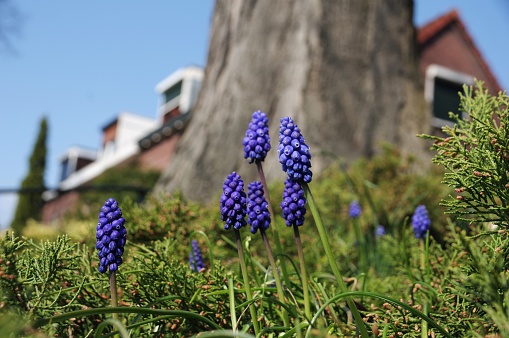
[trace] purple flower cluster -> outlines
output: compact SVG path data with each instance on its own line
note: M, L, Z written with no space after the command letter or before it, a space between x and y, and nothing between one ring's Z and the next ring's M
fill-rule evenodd
M258 181L253 181L248 186L248 199L247 206L248 222L251 226L250 232L254 234L260 229L267 230L269 227L271 221L270 214L268 208L268 204L264 196L263 188L262 183Z
M428 230L430 229L431 224L426 207L423 205L419 205L415 210L411 221L414 231L415 237L419 239L421 238L425 238Z
M310 169L311 165L310 161L311 155L299 128L290 117L281 118L279 138L278 154L280 163L282 164L282 170L288 174L288 178L293 181L302 181L306 183L310 183L312 179L312 173Z
M264 161L268 151L271 149L269 132L268 127L268 119L265 113L261 111L255 111L253 114L247 130L246 135L243 140L244 152L244 157L252 164L255 160Z
M109 198L104 204L99 213L98 224L96 228L96 247L100 262L98 272L105 273L108 269L115 272L122 263L122 255L124 251L124 247L126 240L125 220L122 216L122 212L117 203L113 198Z
M192 250L189 255L189 259L190 265L192 271L196 271L198 272L205 267L203 260L203 257L197 241L196 240L192 240L191 244L192 248Z
M246 199L246 194L243 189L244 183L239 175L235 171L226 177L223 186L223 193L220 199L220 205L221 219L225 222L224 229L228 230L232 227L236 230L238 230L247 224L245 217L247 212Z
M285 188L282 197L283 199L280 205L282 210L282 215L286 222L286 226L291 226L295 225L300 226L304 224L304 218L306 211L305 205L306 203L306 199L304 195L304 191L301 186L299 182L292 182L288 177L285 182Z
M359 218L361 214L361 208L360 204L356 201L352 201L349 206L349 211L348 211L350 219L351 218Z

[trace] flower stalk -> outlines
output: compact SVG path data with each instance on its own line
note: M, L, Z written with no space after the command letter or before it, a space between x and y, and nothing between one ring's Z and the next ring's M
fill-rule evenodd
M280 205L282 210L282 216L285 220L288 227L293 227L294 231L294 236L300 264L302 283L302 289L304 301L304 312L307 319L311 318L310 303L309 296L308 281L300 233L298 227L304 225L306 210L305 206L306 204L306 199L304 196L304 192L299 182L292 182L288 177L285 182L285 186L282 197L282 201Z
M272 253L271 247L268 238L264 229L260 229L260 233L266 249L268 258L270 263L273 274L274 279L276 286L279 301L282 303L285 303L285 298L283 289L281 281L274 257ZM282 312L284 325L288 327L290 323L288 315L286 309L282 308Z
M341 292L349 292L343 280L342 275L338 267L326 235L325 230L311 192L307 183L302 183L305 192L306 198L309 204L310 209L315 221L318 232L330 265L338 285ZM346 297L347 303L354 317L357 326L360 332L362 338L369 338L369 335L359 312L352 298L350 297Z
M302 282L302 287L305 315L308 321L311 319L310 300L307 274L305 265L304 256L300 234L299 229L297 225L293 225L294 235L298 255L300 263L301 274Z
M366 278L367 270L367 261L366 242L364 238L363 233L360 222L358 220L361 215L362 211L360 204L356 201L351 201L349 208L349 217L352 219L354 231L356 236L357 242L359 246L360 258L360 270L364 275L364 279Z
M249 309L252 320L254 332L257 337L259 333L259 325L257 317L257 313L255 305L252 302L253 299L250 285L248 272L247 269L244 258L244 253L241 240L240 231L234 229L236 244L238 252L241 270L243 276L244 284L247 300L251 302Z
M431 278L429 266L428 261L429 263L429 230L425 234L425 239L420 240L421 252L421 268L424 273L425 282L428 288L429 287ZM424 338L428 337L428 322L424 318L421 322L421 337ZM428 316L429 310L429 289L427 295L426 293L426 298L423 303L423 314Z
M268 188L261 161L257 160L255 162L257 166L258 174L263 187L264 194L266 198L268 204L268 208L271 218L274 222L273 226L271 227L273 236L274 236L274 240L276 244L277 254L283 254L284 252L281 243L278 230L276 224L276 220L274 211L272 207L269 193ZM290 285L290 280L289 278L287 266L284 260L280 260L280 266L284 281L286 285Z
M110 283L111 303L112 307L118 307L117 289L116 284L116 271L110 271L109 281ZM115 311L112 315L113 319L118 319L118 315Z
M229 293L230 309L230 313L232 328L233 332L236 333L237 331L237 320L235 310L235 301L234 288L233 277L231 273L231 271L228 275L228 287Z
M233 228L235 235L240 264L245 286L246 296L250 302L249 309L252 318L253 328L257 337L259 333L259 327L257 317L256 307L252 301L252 296L242 243L240 233L240 229L247 225L246 219L247 209L247 203L246 194L244 191L244 183L240 176L235 171L227 176L223 184L223 193L220 199L220 205L221 219L225 222L224 229L227 230ZM255 229L258 227L262 228L267 226L264 222L251 227Z
M265 197L264 190L261 181L252 181L248 187L248 201L247 205L248 223L251 227L250 231L254 234L259 230L264 243L273 274L277 289L278 297L281 303L285 303L283 290L269 241L266 235L266 232L270 226L271 221L272 219L268 207L268 203ZM289 324L288 317L285 309L283 309L283 315L285 327Z

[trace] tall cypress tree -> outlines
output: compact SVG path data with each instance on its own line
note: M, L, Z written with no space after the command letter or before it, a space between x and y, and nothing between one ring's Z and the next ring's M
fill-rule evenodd
M46 165L46 155L47 151L46 144L48 130L47 125L46 117L43 117L40 123L39 133L29 161L29 172L22 182L18 203L13 220L11 224L11 229L17 233L20 234L25 226L28 219L40 220L43 204L42 194L45 188L44 180L44 176Z

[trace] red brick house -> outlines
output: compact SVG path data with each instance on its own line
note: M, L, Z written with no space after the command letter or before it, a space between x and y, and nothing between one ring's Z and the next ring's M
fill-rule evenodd
M159 83L155 88L160 97L160 101L156 119L152 119L134 114L125 112L120 113L117 117L102 128L102 140L100 149L96 151L76 147L72 147L62 155L60 160L61 174L59 185L57 191L49 191L45 193L46 201L42 214L43 223L50 223L59 219L69 210L74 209L79 198L79 190L108 169L119 166L135 163L143 169L153 169L162 171L170 161L182 132L189 120L192 108L197 98L203 77L203 69L191 66L178 70Z
M443 125L454 123L448 115L448 111L452 111L462 115L458 110L459 104L458 92L462 91L463 84L473 84L475 79L482 80L492 94L498 93L501 89L500 85L462 22L457 11L453 10L417 29L416 39L420 62L419 67L423 80L425 91L425 97L431 107L433 116L432 126L440 129Z

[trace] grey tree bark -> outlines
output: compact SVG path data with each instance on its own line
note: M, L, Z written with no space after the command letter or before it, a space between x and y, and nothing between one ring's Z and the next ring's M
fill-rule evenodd
M277 157L279 118L290 115L300 127L313 156L312 169L315 176L335 160L340 158L347 162L362 156L373 156L382 142L390 142L406 153L425 154L426 145L414 136L418 133L429 132L429 119L418 74L413 23L413 0L339 0L335 1L315 0L286 0L282 1L262 0L217 0L213 16L209 52L203 85L191 121L180 142L173 160L158 182L155 192L180 190L191 199L205 201L219 194L224 178L235 169L246 181L256 177L256 166L248 164L243 157L242 141L252 113L259 109L268 113L272 148L263 166L268 180L284 179Z

